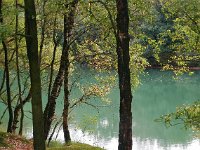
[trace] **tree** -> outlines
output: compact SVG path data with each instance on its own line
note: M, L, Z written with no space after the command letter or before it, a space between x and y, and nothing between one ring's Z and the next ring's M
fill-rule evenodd
M63 48L65 52L65 65L64 82L64 101L63 118L63 129L65 142L67 143L71 141L70 135L68 127L69 102L69 70L70 64L69 57L70 39L71 31L73 27L74 23L74 19L76 8L76 6L78 2L78 0L74 0L71 4L69 10L70 8L70 13L66 15L65 13L64 18L64 39Z
M117 20L117 32L116 39L117 45L118 65L119 84L120 92L120 112L119 133L119 144L118 149L121 150L131 150L132 148L132 114L131 109L132 95L131 90L130 75L129 62L130 58L129 53L129 31L128 33L129 25L128 4L127 0L116 0L117 12L117 17L116 22Z
M48 99L48 102L45 109L44 114L45 137L45 139L47 139L51 126L55 112L56 106L56 100L58 96L59 96L63 81L65 82L64 85L65 96L64 100L64 104L63 117L64 115L63 122L63 128L66 141L70 141L70 138L68 129L68 125L66 116L68 116L67 113L68 102L67 101L69 100L68 95L68 86L69 66L69 47L70 49L69 37L73 28L75 11L76 10L76 6L78 2L78 0L73 0L72 2L68 4L64 4L64 6L67 6L63 9L69 9L69 12L68 10L64 10L67 12L64 12L64 30L63 35L64 33L64 39L62 51L62 55L61 56L59 69L52 88L51 93ZM65 75L65 71L67 71L66 73Z
M18 30L18 26L19 22L18 17L19 19L18 14L17 12L16 15L15 30L15 43L16 57L16 61L17 77L18 84L19 96L19 100L20 104L21 108L20 106L21 116L20 123L19 134L22 135L23 125L24 112L23 107L22 97L21 82L20 76L19 61L19 53L18 36L17 38ZM17 10L18 7L18 0L15 0L15 6ZM14 118L13 120L13 126L14 124Z
M34 0L24 0L25 8L25 27L26 41L27 53L29 61L30 73L31 85L32 101L31 99L32 105L32 109L33 127L34 150L45 150L44 128L43 116L42 107L41 86L40 71L40 70L38 54L38 44L37 33L36 14Z
M9 65L8 51L6 43L4 40L5 39L2 39L2 43L5 55L5 60L4 58L5 64L5 72L6 84L7 98L7 102L9 113L9 119L8 123L7 132L12 132L12 128L13 116L11 97L10 84ZM2 0L0 0L0 22L2 25L3 21L2 6Z

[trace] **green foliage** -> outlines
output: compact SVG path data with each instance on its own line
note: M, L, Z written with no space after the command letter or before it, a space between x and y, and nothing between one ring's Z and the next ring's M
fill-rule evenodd
M200 100L199 100L194 103L195 104L189 105L184 105L181 107L177 107L176 112L161 116L159 120L158 118L157 121L161 121L164 122L167 127L182 124L187 129L189 128L195 131L199 137L200 127Z
M200 44L200 15L199 13L200 11L198 6L200 5L199 1L194 0L190 1L186 0L180 7L180 1L176 1L175 0L176 4L175 6L171 6L170 9L175 9L175 12L179 11L178 13L178 17L174 20L174 24L175 32L173 33L169 33L169 34L172 38L172 42L178 41L180 41L173 45L174 50L175 48L177 57L172 57L172 59L178 64L176 65L182 67L187 66L199 66L199 54L200 48L199 50Z
M141 41L146 48L144 55L150 62L150 64L156 66L161 65L161 66L170 65L170 69L176 70L186 66L190 67L199 66L199 56L200 32L199 6L200 4L198 0L191 0L193 1L185 0L173 0L169 1L157 0L153 2L151 10L151 17L145 18L142 24L141 28L144 33L144 35ZM165 69L169 67L166 66Z
M83 132L93 133L96 129L95 127L97 126L98 122L97 118L99 117L95 116L90 115L92 116L84 115L81 117L81 122L78 126L78 128L82 129L82 133Z

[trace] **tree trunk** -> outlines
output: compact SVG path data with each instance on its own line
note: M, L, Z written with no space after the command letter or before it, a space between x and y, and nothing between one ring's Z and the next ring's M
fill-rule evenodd
M17 127L17 125L19 121L19 119L18 121L19 117L20 111L23 107L31 98L31 92L30 90L26 98L15 107L14 113L14 117L12 127L12 131L15 132ZM21 124L23 120L23 118L21 118L25 116L22 116L21 115L20 122L20 127L23 128L23 126ZM20 133L20 129L19 132L20 136L21 134Z
M9 68L8 63L8 53L6 45L4 41L1 43L3 44L3 48L5 53L5 63L6 79L6 84L7 98L7 102L9 114L9 119L8 123L7 132L8 132L12 133L12 129L13 115L11 100L10 84Z
M69 78L69 65L70 67L69 60L69 47L68 42L69 36L68 38L69 34L67 33L71 31L68 31L68 22L69 24L68 20L69 22L67 15L64 15L64 41L63 48L65 52L66 50L65 61L65 65L64 82L64 101L63 118L63 131L64 135L65 143L69 143L71 141L70 134L68 127L68 116L69 100L69 90L68 86Z
M7 102L9 114L9 119L8 123L7 132L10 132L11 134L12 130L13 114L11 100L10 84L9 66L8 54L8 50L5 42L3 38L2 42L3 48L5 55L5 72L6 86L7 98ZM2 25L3 21L2 8L2 0L0 0L0 22Z
M56 29L57 19L57 15L56 15L54 21L53 25L54 23L53 35L53 44L54 42L53 54L50 66L50 75L49 79L48 94L48 100L50 98L52 86L53 79L54 69L54 65L56 54L57 49L58 45L58 41L59 42L56 38Z
M43 0L42 3L42 10L41 15L42 13L41 26L41 40L40 44L39 48L40 46L39 55L39 63L41 67L42 55L43 50L45 39L45 34L46 20L45 7L47 0Z
M69 131L68 126L68 116L69 100L69 90L68 86L69 78L69 65L70 67L69 60L69 52L68 37L69 39L68 34L68 18L65 14L64 16L64 41L63 48L64 48L66 52L65 61L65 65L64 82L64 101L63 118L63 128L65 143L69 143L71 140Z
M4 88L5 78L5 69L4 67L3 75L2 80L1 78L2 84L0 86L0 96L2 94L3 86Z
M116 18L117 24L117 40L116 38L117 44L118 65L119 84L120 92L120 112L119 133L119 142L118 149L121 150L132 150L132 116L131 107L132 97L130 79L130 74L129 63L130 59L129 52L129 36L128 32L129 24L128 7L128 3L127 0L116 0L117 8L117 20Z
M60 66L58 73L54 82L50 96L48 99L48 102L45 109L44 116L45 136L45 139L47 139L53 119L55 112L56 100L59 95L64 78L64 75L66 67L66 57L69 49L69 45L65 43L64 45L63 43L63 48L61 57ZM71 33L72 27L73 29L74 17L75 9L76 5L78 2L78 0L74 0L68 7L72 8L71 9L69 12L67 20L67 24L63 25L68 27L66 34L67 33ZM65 37L65 34L64 35Z
M29 61L30 71L31 87L32 101L32 111L33 125L33 129L34 149L37 150L45 150L44 128L43 116L42 107L41 83L40 74L40 70L38 54L38 46L37 31L36 16L35 5L34 0L24 0L25 8L25 25L26 41L27 53Z
M19 99L20 104L21 108L20 106L21 113L20 124L19 131L19 135L22 135L23 125L24 112L23 108L22 99L21 81L20 76L19 61L18 42L17 33L18 35L18 13L16 13L16 18L15 33L15 42L16 56L16 60L17 76L18 85ZM18 0L15 0L15 4L17 10L18 7Z
M70 65L69 58L69 51L70 47L69 43L70 41L71 33L72 27L73 29L76 7L78 0L74 0L72 4L70 5L69 10L70 8L69 14L65 15L64 16L64 43L63 48L65 49L66 53L65 67L64 82L64 101L63 118L63 128L65 143L69 143L71 141L70 134L68 126L69 110L69 104L70 106L69 99L69 69Z
M67 50L66 55L66 65L64 77L64 102L63 117L63 128L65 143L69 143L71 141L70 134L68 126L68 122L69 110L69 65L70 67L69 58L69 46L67 44L67 43L63 45L67 48L64 48ZM64 21L65 19L65 23L66 25L66 16L63 18L65 18Z
M59 95L63 81L64 77L64 71L65 67L64 60L65 58L64 57L65 55L63 50L62 52L60 64L59 70L56 77L55 81L54 81L50 96L48 99L47 105L46 105L44 113L44 127L45 141L47 138L51 127L51 123L52 123L55 112L56 102L56 100Z

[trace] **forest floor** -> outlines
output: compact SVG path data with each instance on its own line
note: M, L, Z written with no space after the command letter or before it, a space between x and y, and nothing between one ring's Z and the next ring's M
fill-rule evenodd
M9 134L4 132L0 132L0 150L33 150L33 144L32 140L28 140L23 137L17 135ZM103 150L102 148L94 147L87 144L77 143L73 143L73 142L69 145L64 145L58 142L53 142L51 143L49 148L46 149L49 150Z

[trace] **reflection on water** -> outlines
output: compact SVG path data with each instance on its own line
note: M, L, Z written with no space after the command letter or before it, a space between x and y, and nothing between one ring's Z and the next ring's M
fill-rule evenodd
M200 98L200 72L196 72L193 76L188 76L186 75L178 80L174 80L171 72L161 72L157 70L149 70L149 75L141 77L142 84L133 93L133 143L133 149L136 150L195 150L200 149L200 140L195 139L191 131L186 131L182 126L178 126L167 128L161 123L154 122L155 119L164 114L175 111L176 107L183 104L189 104ZM72 113L73 118L71 122L70 128L72 140L78 141L102 147L106 148L108 150L116 150L118 145L118 125L119 119L118 115L119 103L119 92L117 87L111 90L109 97L113 102L108 106L99 108L99 111L86 105L78 106ZM27 136L31 136L31 124L30 120L26 120L25 125L25 132ZM58 102L58 108L57 113L61 114L63 109L62 102L62 94ZM75 97L80 96L80 91L75 89L70 97ZM88 72L85 73L85 77L82 71L82 76L84 76L84 80L93 80L88 76ZM63 141L63 134L60 130L58 138L59 140ZM0 103L0 113L3 113L3 107ZM93 104L100 104L96 99ZM27 111L31 106L26 106Z
M165 146L160 144L160 140L156 139L142 139L138 137L133 137L133 150L198 150L200 147L200 141L196 139L194 139L189 142L182 144L173 144L165 145ZM73 136L72 135L72 140L80 142L85 143L92 145L101 147L106 149L107 150L117 150L118 148L118 141L117 137L113 137L108 140L105 139L97 136L98 135L91 134L87 132L83 132L74 128L70 128L70 131ZM63 141L63 136L64 136L62 131L60 131L58 138L58 140Z
M187 131L181 126L166 128L163 123L158 123L154 122L155 119L164 114L175 111L176 107L185 104L189 104L196 100L200 99L200 91L199 93L200 85L200 75L198 71L194 76L189 76L185 75L177 80L174 80L171 72L162 72L155 70L149 70L149 75L145 75L142 79L142 83L136 90L133 94L133 105L132 109L133 113L133 149L138 150L169 150L173 149L180 150L178 149L193 150L200 149L200 144L198 140L194 139L193 135L191 131ZM76 119L76 124L80 124L81 120L85 116L93 116L98 118L98 122L93 126L93 130L92 135L96 135L97 141L93 142L99 144L100 146L110 150L117 149L118 125L119 92L117 88L113 89L109 96L112 101L111 107L105 108L101 108L101 110L98 114L95 110L86 106L78 108L74 114ZM89 142L90 145L93 138L91 137ZM89 123L86 125L91 126ZM88 138L83 138L84 140Z

